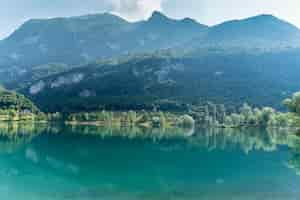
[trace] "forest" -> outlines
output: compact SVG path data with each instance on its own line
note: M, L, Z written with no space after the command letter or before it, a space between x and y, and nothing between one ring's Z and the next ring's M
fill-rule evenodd
M211 102L180 105L183 109L179 109L175 111L171 104L167 102L162 103L163 106L153 106L151 110L137 110L125 111L107 110L101 109L88 112L66 112L44 113L37 108L31 101L22 95L7 90L2 88L0 92L0 121L16 121L63 122L73 124L108 125L131 126L160 127L182 126L185 127L200 126L226 128L253 127L298 127L300 124L300 92L293 94L291 98L284 100L282 104L288 109L288 112L280 112L271 107L253 107L245 103L239 108L232 107L228 108L223 104L215 104ZM167 109L171 107L173 109Z

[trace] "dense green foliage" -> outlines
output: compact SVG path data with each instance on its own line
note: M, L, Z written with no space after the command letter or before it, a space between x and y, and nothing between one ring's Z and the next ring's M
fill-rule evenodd
M27 110L33 113L35 113L39 111L37 107L28 99L22 95L20 95L14 92L12 92L5 90L0 90L0 107L3 109L23 110Z
M293 121L290 114L278 112L274 109L270 107L257 108L253 108L247 104L243 104L243 106L236 110L231 110L227 108L222 104L218 105L211 103L206 104L208 105L200 106L193 106L192 110L190 113L196 120L198 125L202 125L216 127L227 127L231 128L238 127L286 127L293 126Z
M269 107L265 107L261 109L256 108L252 109L249 105L245 104L240 108L239 113L233 113L225 117L225 121L222 125L226 127L250 126L271 127L300 127L300 92L297 92L292 95L292 98L287 98L289 99L284 100L283 104L288 108L290 112L286 113L277 112L273 108ZM217 123L218 125L218 120Z
M188 107L200 103L204 104L209 101L219 104L223 104L227 107L241 107L245 101L256 107L268 106L283 109L281 101L300 88L297 74L300 74L300 59L296 51L287 51L281 54L286 57L283 61L278 53L252 54L229 53L225 54L211 53L206 56L172 56L158 55L138 56L110 63L94 63L76 68L65 72L46 77L28 84L21 84L13 86L32 100L45 112L74 112L100 110L151 110L156 109L174 111L187 111Z
M45 116L39 110L31 101L22 95L2 89L1 91L0 89L0 121L11 121L30 120L45 120Z
M294 94L291 99L286 99L284 102L284 104L288 107L289 111L298 115L300 115L300 92L298 92Z
M289 116L289 117L293 122L294 126L300 126L300 92L297 92L293 94L291 98L286 99L283 103L289 110L290 111Z
M289 118L287 114L276 112L273 108L267 107L265 107L261 109L256 108L252 108L246 104L240 109L240 114L238 114L234 113L226 117L225 121L224 126L228 127L249 126L270 127L287 127L292 126L292 122Z

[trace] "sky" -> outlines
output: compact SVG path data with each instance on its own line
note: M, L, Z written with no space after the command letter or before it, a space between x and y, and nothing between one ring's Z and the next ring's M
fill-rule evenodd
M172 18L181 18L188 17L196 19L198 22L209 25L214 25L228 20L245 18L261 14L272 14L280 18L290 22L299 27L300 27L300 0L1 0L0 15L0 40L6 37L27 20L33 18L46 18L70 16L74 16L97 13L110 12L120 16L130 21L134 21L148 18L154 10L160 11Z

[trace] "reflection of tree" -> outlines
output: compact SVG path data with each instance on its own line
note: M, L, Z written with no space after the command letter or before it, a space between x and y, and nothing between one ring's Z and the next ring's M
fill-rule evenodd
M63 133L73 135L79 135L96 136L101 138L120 137L130 139L149 139L155 141L170 139L183 138L184 144L193 147L201 147L210 150L219 149L223 150L237 148L241 149L247 153L254 150L275 151L279 145L287 145L291 146L293 142L291 134L285 129L267 129L269 130L252 128L242 129L221 129L215 128L199 130L179 128L146 128L130 126L132 127L109 126L107 127L102 126L84 125L53 125L29 123L2 123L0 126L0 151L9 152L22 144L29 142L36 136L41 133L45 133L55 135Z
M219 129L214 128L210 129L199 130L195 137L189 138L189 143L196 146L200 146L204 147L209 150L220 149L222 150L227 149L240 148L247 153L254 150L273 151L277 149L278 145L287 145L289 142L289 135L287 130L271 129L267 130L263 129L250 128L244 129Z
M291 157L288 163L288 166L291 168L295 169L298 175L299 174L300 176L300 138L299 134L296 135L292 137L289 147L291 148Z
M71 126L60 127L63 129L56 131L66 133L84 135L91 135L98 136L102 138L117 137L132 139L150 139L154 141L165 139L180 138L184 139L185 145L196 147L202 147L209 150L220 149L222 150L227 149L239 148L247 153L254 150L275 151L279 145L288 145L291 141L291 133L286 129L259 129L255 128L237 129L227 129L213 128L200 130L176 128L163 129L159 128L155 129L151 128L131 127L119 127L85 126L75 125Z
M155 140L173 138L179 138L191 136L194 132L194 128L146 128L134 126L127 127L113 126L96 126L88 125L90 126L83 125L85 126L77 125L68 125L63 127L64 132L85 135L92 135L101 136L102 138L109 137L120 137L132 139L136 138L143 139L151 139Z
M29 171L33 168L37 174L42 173L64 175L75 181L79 181L84 185L98 185L100 179L105 183L114 183L122 188L127 186L129 180L135 182L139 188L141 180L140 177L147 175L146 180L153 185L158 185L157 177L162 178L168 184L174 184L174 176L181 180L187 172L186 171L196 172L204 165L203 169L217 162L208 159L207 164L201 160L201 155L203 160L211 156L201 149L226 149L235 148L242 149L246 152L258 149L266 151L275 150L279 144L288 144L292 147L289 134L284 130L279 131L273 129L268 131L256 129L211 129L195 130L194 134L190 136L193 130L175 129L148 129L136 127L121 127L77 126L65 126L30 125L26 125L4 125L0 127L1 136L0 143L1 153L3 150L5 141L12 150L3 152L11 152L18 148L18 150L11 156L15 159L3 159L7 166L16 166L20 170ZM221 162L226 167L227 157L222 160L218 161L218 166ZM296 162L292 160L290 164L296 166ZM199 178L202 177L202 172L199 172ZM23 132L23 134L16 136L19 132ZM235 170L241 166L235 165ZM33 180L38 177L29 177ZM122 180L115 178L116 177L122 177ZM191 146L194 151L189 151ZM19 163L17 166L15 162Z
M22 145L23 144L29 143L35 136L43 132L47 126L46 124L25 123L17 123L13 122L15 123L0 123L0 153L3 152L12 152Z

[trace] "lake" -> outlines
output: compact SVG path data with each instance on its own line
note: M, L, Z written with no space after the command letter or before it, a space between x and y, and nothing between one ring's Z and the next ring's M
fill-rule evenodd
M300 198L300 167L299 139L292 133L282 130L245 129L241 130L223 129L154 129L150 130L138 128L110 128L87 126L70 126L38 124L0 124L0 199L15 200L122 200L244 200L295 200Z

